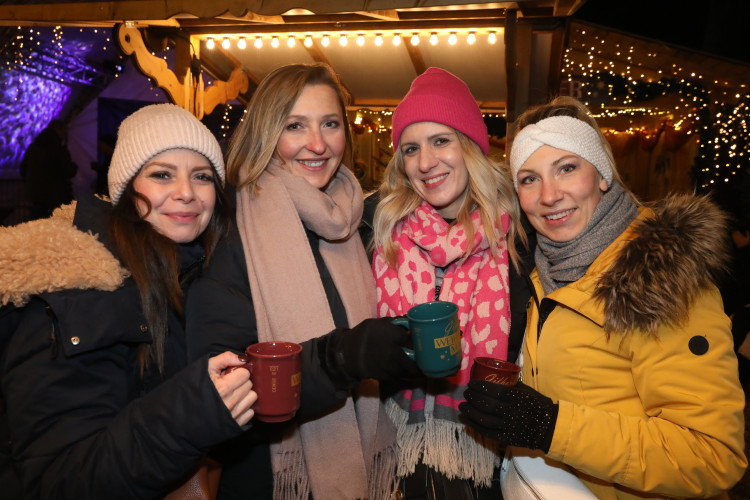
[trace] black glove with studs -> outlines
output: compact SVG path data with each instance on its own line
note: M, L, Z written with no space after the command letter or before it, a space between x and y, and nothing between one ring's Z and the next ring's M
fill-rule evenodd
M464 393L466 400L459 405L463 421L483 435L498 440L503 444L532 449L538 449L547 454L551 444L558 414L559 406L550 399L532 388L520 382L513 386L506 386L485 381L469 381L468 388Z

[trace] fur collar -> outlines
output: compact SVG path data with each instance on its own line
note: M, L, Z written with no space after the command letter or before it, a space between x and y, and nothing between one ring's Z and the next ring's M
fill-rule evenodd
M650 206L652 212L638 218L631 227L633 239L624 246L612 265L602 276L593 295L594 299L604 302L604 330L609 333L638 330L655 336L660 325L681 326L687 319L689 307L696 296L713 285L727 268L730 257L728 242L728 216L706 197L686 195L673 195Z
M51 218L33 221L10 227L0 227L0 307L12 303L19 307L27 303L32 295L69 289L98 289L110 291L119 287L128 274L116 258L93 234L79 230L72 224L76 206L76 202L56 209Z

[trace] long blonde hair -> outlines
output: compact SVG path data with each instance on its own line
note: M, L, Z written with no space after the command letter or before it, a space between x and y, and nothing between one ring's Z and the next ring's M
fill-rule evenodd
M352 137L346 111L350 96L331 67L323 63L293 64L280 67L273 71L262 80L254 93L246 111L244 118L233 134L227 150L227 180L239 189L249 186L252 193L257 194L257 181L276 153L276 147L284 128L285 122L303 89L309 85L327 85L335 91L341 108L346 140L346 144L342 162L346 165L351 165L352 151Z
M497 248L500 242L496 232L488 229L496 226L508 231L507 246L509 254L514 265L518 266L518 255L514 244L517 234L525 246L528 240L520 225L520 209L509 170L504 165L497 163L483 153L478 145L458 130L453 129L457 135L469 176L468 193L458 212L456 223L461 223L465 228L467 241L473 241L474 230L470 215L475 209L479 210L483 227L488 228L486 232L492 254L497 258ZM391 237L393 230L397 223L416 209L423 201L420 195L415 191L406 174L404 158L400 148L395 148L395 152L386 168L383 181L379 189L380 200L375 213L373 228L373 248L383 246L385 260L390 266L395 268L397 264L398 245ZM501 217L503 213L507 213L511 219L510 228L503 227ZM467 245L464 258L471 254L471 245Z

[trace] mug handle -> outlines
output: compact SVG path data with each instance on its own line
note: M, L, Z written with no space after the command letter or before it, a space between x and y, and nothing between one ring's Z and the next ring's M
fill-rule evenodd
M248 370L252 377L253 367L253 361L250 357L245 354L241 354L237 356L239 357L240 361L244 361L244 364L231 367L226 370L226 373L231 373L238 369L243 368Z
M409 325L408 319L404 317L397 317L392 319L392 323L396 325L402 326L408 329ZM412 360L415 360L415 352L411 349L406 347L402 347L403 352Z

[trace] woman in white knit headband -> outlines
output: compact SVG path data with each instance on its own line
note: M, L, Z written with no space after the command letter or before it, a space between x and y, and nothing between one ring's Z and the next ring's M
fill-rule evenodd
M744 396L738 377L729 320L724 314L721 299L714 282L726 261L726 216L707 199L677 194L648 207L640 207L618 176L609 145L585 107L573 98L560 97L547 105L531 109L519 117L519 131L511 146L510 160L520 204L537 233L536 267L530 275L534 293L529 305L523 353L522 383L510 388L484 382L470 383L461 410L472 426L510 446L516 458L540 449L553 462L572 471L597 498L622 499L713 496L735 485L748 463L744 454ZM513 484L506 477L503 487Z
M13 458L24 484L21 497L3 489L4 498L113 498L156 499L172 492L175 498L185 498L177 489L192 475L209 447L241 434L253 415L252 405L257 398L246 370L223 374L226 368L244 364L235 353L229 352L187 363L183 316L184 293L229 226L230 214L223 190L225 172L221 149L213 134L188 111L173 104L145 105L121 123L109 172L110 201L84 195L74 204L57 209L51 218L4 229L0 238L0 292L4 332L14 330L6 348L2 370L2 391L6 402Z

